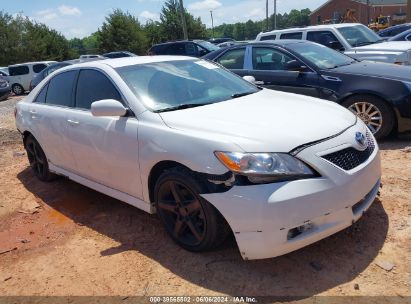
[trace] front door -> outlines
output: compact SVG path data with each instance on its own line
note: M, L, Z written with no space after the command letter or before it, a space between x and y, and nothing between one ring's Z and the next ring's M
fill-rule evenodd
M251 58L252 63L251 70L248 71L248 75L253 76L256 80L258 84L264 87L275 90L293 93L315 97L320 97L320 91L318 87L319 83L319 78L318 74L308 69L304 72L291 71L287 70L286 63L296 59L285 53L275 48L267 47L252 47Z
M139 170L138 153L138 120L134 117L94 117L90 110L92 102L105 99L114 99L125 103L118 90L113 83L102 71L91 69L83 69L79 74L75 96L75 107L68 114L69 141L76 161L76 173L83 177L138 198L142 198L142 188Z

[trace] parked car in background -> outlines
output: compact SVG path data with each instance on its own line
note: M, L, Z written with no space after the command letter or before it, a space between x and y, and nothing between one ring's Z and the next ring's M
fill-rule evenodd
M102 58L99 57L95 58L87 58L77 59L60 62L55 63L50 65L41 72L36 75L33 79L30 84L30 91L36 87L40 82L50 74L59 69L70 65L85 62L99 60L104 60L108 58L104 57Z
M87 55L82 55L78 58L81 59L105 59L107 58L101 55L93 54L85 54Z
M235 40L231 38L226 37L223 37L219 38L212 38L207 41L209 42L216 45L227 42L234 42Z
M219 47L222 48L233 46L235 45L246 44L250 42L248 41L227 41L229 42L224 42L216 45Z
M411 29L404 31L397 35L389 38L388 41L411 41Z
M103 54L104 57L109 58L114 58L131 57L136 57L137 55L133 53L126 51L115 51L117 52L112 52Z
M193 40L191 41L187 40L184 41L176 41L163 43L152 46L148 52L149 55L177 55L197 57L201 57L220 48L211 43L203 40Z
M33 62L11 65L8 67L9 73L8 79L12 88L13 93L16 95L21 95L26 91L30 90L30 83L35 76L42 71L48 66L57 62L55 61L41 61L37 62Z
M361 62L324 46L307 41L285 40L251 43L247 45L231 47L208 54L203 58L215 61L241 76L253 76L257 84L271 89L316 97L334 101L349 109L363 120L377 138L382 138L390 134L393 130L406 131L411 130L411 67L365 61Z
M379 36L384 38L387 39L391 38L403 32L411 29L411 23L407 23L403 24L392 26L386 29L382 30L376 33L379 35Z
M16 127L23 135L23 141L33 173L42 181L48 181L56 173L151 213L156 212L170 237L183 248L193 251L203 251L218 247L230 233L235 237L243 259L260 259L281 255L306 246L350 226L359 219L372 204L379 190L381 173L379 150L374 138L362 121L349 111L333 103L298 95L258 88L215 64L194 58L179 56L154 56L125 58L84 63L63 68L57 71L45 82L35 88L30 95L16 105Z
M294 39L303 40L307 40L319 43L331 48L342 52L356 59L383 62L405 65L411 65L411 45L407 42L386 42L372 30L361 24L351 23L353 24L344 23L340 24L331 24L281 30L274 31L258 34L256 41L269 40Z
M9 76L9 72L7 67L1 67L0 70L0 76Z
M0 101L2 101L8 98L11 93L11 87L7 79L2 76L0 76Z

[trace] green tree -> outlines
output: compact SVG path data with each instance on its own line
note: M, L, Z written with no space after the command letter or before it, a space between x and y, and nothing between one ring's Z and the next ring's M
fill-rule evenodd
M133 52L140 55L145 53L147 47L146 36L137 18L128 13L119 9L115 9L113 13L109 14L102 26L97 33L97 41L100 52L104 53L105 52L125 50L128 51Z
M163 41L166 40L176 40L183 39L183 33L182 24L180 16L180 8L178 0L167 0L164 4L161 11L160 17L160 21ZM207 38L207 33L206 26L202 23L200 18L195 18L185 10L185 16L187 27L188 36L190 39L201 38Z

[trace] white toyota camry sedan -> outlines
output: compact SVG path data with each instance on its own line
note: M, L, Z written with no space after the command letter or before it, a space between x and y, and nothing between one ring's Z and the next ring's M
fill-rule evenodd
M300 248L324 238L351 225L361 217L374 201L380 186L380 159L378 147L374 138L362 121L349 111L331 102L259 88L226 70L206 61L185 57L159 56L155 57L137 57L98 61L74 65L58 70L46 78L23 100L16 105L16 125L22 134L29 161L35 175L42 181L48 181L58 174L151 213L157 213L166 230L174 241L187 250L202 251L217 247L230 233L234 234L243 259L258 259L278 256Z

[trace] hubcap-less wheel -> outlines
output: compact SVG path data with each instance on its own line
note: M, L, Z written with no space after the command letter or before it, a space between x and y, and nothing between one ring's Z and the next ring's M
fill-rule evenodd
M158 193L158 201L157 205L159 215L162 219L168 232L181 243L191 247L200 244L205 238L207 226L204 211L199 200L200 199L194 192L184 185L176 181L169 180L163 183L160 187Z
M26 145L26 149L30 165L36 176L40 178L41 179L45 176L47 175L47 161L44 154L41 149L39 145L33 140L29 140Z
M380 110L374 105L370 103L366 102L356 102L350 106L349 105L349 109L361 119L363 120L363 121L372 132L374 134L375 134L381 129L383 122L382 114Z

